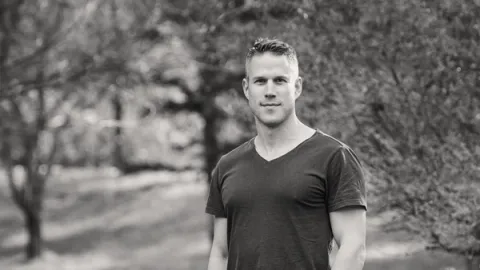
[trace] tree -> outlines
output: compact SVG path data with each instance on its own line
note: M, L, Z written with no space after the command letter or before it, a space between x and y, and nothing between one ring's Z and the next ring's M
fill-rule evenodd
M300 7L306 14L303 19L298 16L295 20L312 32L306 43L324 45L316 52L323 57L316 63L310 63L309 68L315 76L326 77L326 83L316 80L315 85L334 97L329 100L329 107L343 114L345 139L353 143L376 177L385 179L376 188L381 196L382 210L394 210L401 212L402 220L396 220L391 228L411 230L432 242L432 247L467 256L479 256L480 244L471 233L471 227L478 222L478 156L480 128L479 114L478 76L479 72L478 29L479 3L474 1L420 1L400 2L368 1L361 4L351 1L320 1L305 3Z
M37 2L15 1L6 1L0 8L1 15L0 64L0 107L2 119L0 125L2 133L1 140L1 156L9 181L9 185L14 201L24 215L26 228L29 238L26 248L26 256L30 259L40 255L42 248L41 223L42 202L45 191L45 183L50 174L56 148L55 139L62 127L68 124L67 117L57 117L59 106L72 93L68 91L58 91L59 87L77 80L85 74L88 68L88 63L82 54L68 59L60 51L53 51L66 36L71 24L65 23L65 16L77 15L67 3L48 1ZM18 164L25 169L25 179L15 179L14 169ZM43 153L40 144L50 144L50 149ZM56 60L53 64L49 64L55 56ZM74 64L81 61L82 65Z
M74 107L86 108L94 105L111 91L106 85L112 85L112 81L116 81L116 85L125 86L118 82L120 78L127 83L136 76L128 66L131 55L122 53L132 51L129 43L120 41L130 39L124 33L132 29L133 22L112 20L111 10L112 4L108 5L100 1L33 1L13 0L0 3L0 145L1 159L6 171L13 200L22 212L25 219L25 227L29 236L26 252L27 259L32 259L41 255L43 246L42 237L42 215L45 186L57 153L57 139L61 131L71 123L72 116L71 112ZM144 14L151 11L143 5L154 2L144 1L134 7L135 14L143 18L149 18ZM17 168L22 168L25 172L25 177L17 177L14 172ZM110 17L93 17L102 12ZM116 36L106 35L113 32Z

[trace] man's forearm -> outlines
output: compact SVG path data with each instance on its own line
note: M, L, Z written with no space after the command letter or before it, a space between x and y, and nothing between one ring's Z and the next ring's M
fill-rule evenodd
M346 244L341 245L338 251L333 265L332 270L361 270L363 269L366 257L366 249L364 245L359 245L344 243Z
M212 253L209 258L207 270L226 270L227 268L227 258L226 258L219 254L217 254L219 255Z

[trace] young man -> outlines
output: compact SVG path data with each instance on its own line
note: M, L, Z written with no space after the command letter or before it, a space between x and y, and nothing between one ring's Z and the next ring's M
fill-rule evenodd
M255 118L257 136L223 156L213 171L206 212L215 216L214 237L207 270L328 270L333 263L333 270L355 270L363 268L366 254L365 246L366 230L366 191L361 165L356 155L347 145L319 131L306 126L296 116L295 103L302 91L302 79L299 75L298 62L295 51L290 45L277 40L259 39L249 51L246 58L246 77L243 81L243 90ZM329 253L334 239L339 247L334 263L329 261Z

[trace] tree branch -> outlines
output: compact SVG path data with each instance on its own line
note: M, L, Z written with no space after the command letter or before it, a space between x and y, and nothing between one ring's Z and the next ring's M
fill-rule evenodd
M160 111L172 113L177 113L183 111L193 112L197 113L201 113L204 105L202 103L193 101L188 101L184 103L179 103L171 101L167 101L164 105L157 109L157 111Z
M193 92L186 83L184 79L180 78L164 78L162 74L155 74L152 78L152 82L163 86L170 86L177 87L182 93L186 95L189 100L191 100L195 98Z
M53 166L55 158L57 153L58 145L58 141L59 135L63 129L66 125L66 121L63 126L55 128L53 132L53 144L47 159L42 165L45 166L45 171L41 174L43 175L43 179L48 180L51 174L51 170Z
M66 5L59 3L56 4L57 7L54 22L50 23L50 27L46 28L42 37L46 37L46 41L44 40L40 46L36 48L33 52L20 58L13 60L6 68L12 71L17 70L21 73L25 67L25 66L29 66L37 60L37 58L42 56L49 50L56 47L61 41L65 40L65 36L69 34L75 26L79 25L80 19L78 18L62 31L61 29L62 23L60 23L64 21L63 13L66 8Z
M13 44L12 39L12 30L16 30L18 24L20 19L19 10L21 6L25 0L19 0L11 3L2 7L2 14L0 22L0 27L3 31L3 36L0 40L0 91L3 91L2 81L7 81L8 74L7 70L8 70L7 66L6 66L8 58L10 54L11 45ZM10 13L7 15L4 13Z
M13 166L11 165L7 165L6 167L6 171L7 175L9 188L12 195L14 201L20 209L25 209L26 205L25 204L24 195L25 191L24 186L18 187L15 183L15 178L13 172Z
M46 78L40 83L39 83L37 79L34 79L22 81L18 81L13 85L7 86L0 94L0 99L6 99L24 95L28 92L39 87L57 87L62 85L67 82L73 82L78 80L88 73L93 71L88 69L92 66L92 64L89 66L85 66L66 77L61 76L66 72L58 72L50 75ZM14 91L14 88L21 88L17 91Z
M5 166L5 170L7 177L9 189L15 203L21 209L25 209L24 192L24 184L18 187L15 180L13 159L11 151L11 143L10 141L12 137L10 130L6 129L2 134L4 138L4 143L0 150L1 158Z

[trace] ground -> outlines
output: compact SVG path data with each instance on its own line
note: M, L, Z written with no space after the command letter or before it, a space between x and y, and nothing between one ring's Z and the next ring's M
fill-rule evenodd
M99 174L87 169L80 169L76 171L60 172L58 179L52 179L48 186L48 193L45 203L45 222L43 227L47 250L42 258L34 262L28 263L23 262L23 248L26 238L23 230L21 216L9 198L5 180L0 177L0 262L0 269L21 270L53 269L58 270L132 270L205 270L209 246L207 234L207 217L203 212L206 190L204 182L191 180L197 178L193 173L174 174L165 172L145 173L122 177L116 177L115 172ZM423 250L423 245L413 236L398 232L392 233L382 232L381 226L388 216L368 216L368 260L364 270L430 270L463 269L463 259L443 253L432 253Z

